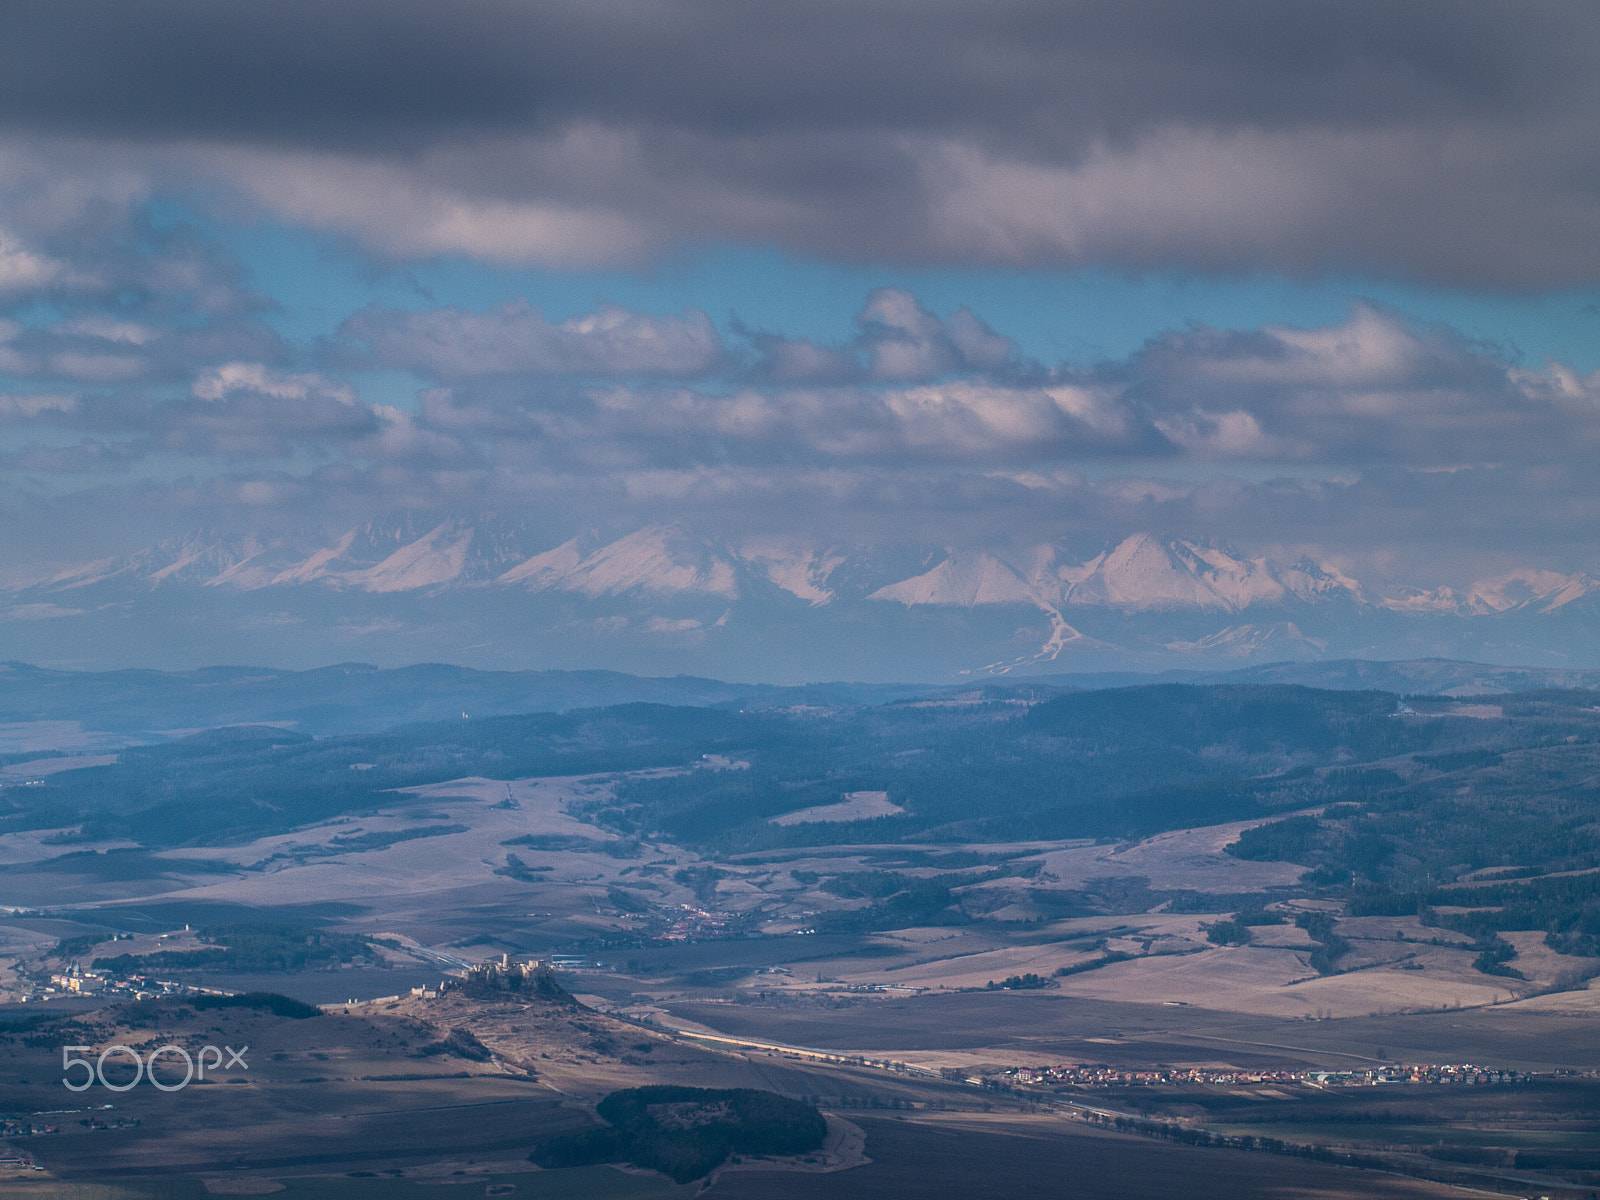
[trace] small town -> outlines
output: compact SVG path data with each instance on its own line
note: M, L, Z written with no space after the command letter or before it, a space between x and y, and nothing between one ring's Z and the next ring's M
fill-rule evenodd
M1469 1064L1397 1064L1352 1071L1303 1070L1253 1071L1189 1069L1124 1070L1105 1066L1065 1064L1051 1067L1011 1068L1001 1077L1008 1083L1031 1085L1063 1085L1081 1087L1123 1088L1141 1086L1233 1086L1294 1084L1318 1087L1345 1087L1408 1084L1467 1085L1502 1085L1529 1082L1532 1074Z
M164 980L138 974L122 977L74 964L65 970L50 974L47 981L35 991L24 991L18 998L25 1003L77 996L113 996L121 999L142 1000L160 996L207 994L226 994L219 990L172 980Z

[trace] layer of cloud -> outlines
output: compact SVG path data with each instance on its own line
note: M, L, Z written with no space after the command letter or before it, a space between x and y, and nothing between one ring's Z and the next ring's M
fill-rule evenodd
M221 6L196 0L63 0L9 10L0 51L0 129L56 158L90 157L137 188L185 183L232 195L296 222L352 235L376 252L403 258L458 252L492 261L560 266L638 262L683 242L745 240L854 259L1304 272L1357 270L1458 284L1527 287L1593 283L1600 274L1600 207L1594 203L1600 14L1591 4L1446 3L1106 0L913 3L909 0L734 6L702 0L439 3L421 0ZM41 280L67 267L25 246L0 251L0 278Z
M48 157L20 157L0 183L6 251L45 264L0 297L0 508L17 554L30 537L53 554L132 524L253 530L416 510L529 514L553 534L672 518L740 533L887 546L1077 538L1089 554L1107 538L1142 529L1303 549L1381 573L1394 563L1520 565L1597 570L1591 539L1600 504L1591 463L1600 442L1600 376L1537 362L1369 303L1323 328L1172 329L1118 362L1050 363L1028 360L1009 336L967 309L935 311L903 289L866 294L846 336L827 344L687 311L644 313L609 304L557 321L523 301L486 309L365 307L315 346L286 343L224 249L195 229L154 225L127 175L48 172Z
M482 315L448 308L421 313L400 313L371 310L352 317L342 329L346 338L363 345L373 360L386 366L414 369L441 379L510 374L613 376L694 376L706 374L723 355L720 340L708 317L698 311L684 316L652 317L609 305L587 315L553 324L523 300Z
M643 314L611 306L555 323L522 301L487 311L364 309L324 346L323 370L291 370L238 349L283 349L260 325L224 315L206 325L87 310L51 323L0 326L0 351L31 386L0 393L0 425L67 429L103 443L121 438L120 465L133 453L279 458L308 452L323 458L610 472L732 466L841 469L1039 470L1104 461L1364 470L1386 464L1426 470L1490 464L1525 466L1583 461L1600 446L1600 375L1585 376L1560 364L1522 365L1498 349L1363 303L1338 326L1225 330L1198 326L1154 338L1128 360L1084 366L1030 362L971 311L935 314L904 290L882 289L866 297L853 338L832 346L740 329L721 334L702 313ZM414 408L366 402L338 373L346 366L412 373L426 381Z
M493 440L496 454L535 453L544 464L583 463L595 469L712 463L1004 467L1128 459L1363 468L1385 463L1432 469L1467 464L1577 461L1600 446L1600 380L1554 363L1530 368L1448 329L1415 325L1394 312L1362 304L1340 325L1309 329L1275 326L1239 331L1197 327L1156 338L1126 361L1081 368L1024 362L1007 339L964 310L941 318L901 290L871 294L859 316L857 338L826 347L766 333L719 340L698 315L683 319L625 316L613 308L554 327L523 306L483 314L366 312L349 323L346 334L365 348L364 364L415 369L439 385L422 395L422 421L457 438ZM672 377L692 372L704 378L687 384Z

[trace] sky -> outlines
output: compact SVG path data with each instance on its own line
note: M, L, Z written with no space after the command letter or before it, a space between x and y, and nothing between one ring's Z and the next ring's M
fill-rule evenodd
M263 533L337 529L395 512L516 514L552 546L584 529L620 532L665 519L720 537L781 536L803 544L1011 546L1051 540L1087 553L1138 530L1320 559L1367 579L1456 586L1517 567L1600 574L1600 140L1600 8L1583 3L1074 0L753 4L644 0L409 0L0 2L0 490L7 577L202 529Z

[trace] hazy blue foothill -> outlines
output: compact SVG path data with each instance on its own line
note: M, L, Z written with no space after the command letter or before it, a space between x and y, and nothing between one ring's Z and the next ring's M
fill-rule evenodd
M235 724L279 724L310 734L374 731L398 725L451 719L587 708L638 701L700 706L733 703L870 703L927 692L928 684L820 684L798 687L732 683L695 677L648 678L610 671L486 671L444 664L428 664L381 670L365 663L347 663L305 671L220 666L191 671L65 671L12 662L0 665L0 723L78 722L85 729L155 737Z
M162 845L245 839L376 806L394 789L476 775L506 779L696 765L710 755L737 755L751 767L624 781L615 811L597 814L633 834L658 833L686 843L753 849L837 837L817 825L774 826L767 818L834 801L843 792L881 788L910 804L905 814L870 821L878 839L916 834L951 841L1006 837L1117 836L1254 815L1307 804L1326 792L1307 770L1335 754L1363 758L1448 747L1480 733L1474 722L1400 723L1392 719L1398 700L1388 693L1315 691L1291 686L1164 686L1064 694L1029 708L979 694L974 703L750 710L641 704L449 722L319 739L267 726L232 727L123 751L117 763L59 772L14 795L13 828L80 825L84 839L122 836Z
M1536 690L1458 702L1370 690L1340 691L1281 684L1159 684L1091 691L996 687L935 701L749 709L638 704L443 722L319 738L270 726L233 726L123 751L115 762L56 772L5 792L4 830L53 829L62 854L49 862L4 869L132 879L167 867L132 850L85 854L71 843L123 837L150 847L231 843L394 804L394 789L475 776L503 779L676 768L666 773L626 778L582 816L617 835L619 855L654 837L725 854L862 841L940 843L1049 838L1121 838L1321 807L1321 817L1298 816L1248 832L1235 849L1239 857L1299 861L1331 886L1351 880L1406 890L1446 883L1467 866L1587 863L1597 849L1587 817L1595 801L1581 785L1600 741L1600 720L1590 691ZM771 818L827 804L856 791L884 791L901 812L868 820L776 824ZM458 824L421 819L408 829L336 837L330 853L377 853L400 842L456 833ZM523 838L517 844L548 848L568 842ZM857 893L885 901L868 881L854 884ZM201 860L188 869L227 871Z
M1044 672L952 682L757 684L687 676L645 677L610 671L487 671L440 663L383 669L362 662L301 671L251 667L214 667L191 671L68 671L15 662L0 664L0 757L64 751L90 753L145 741L166 741L223 725L267 725L314 736L378 731L409 724L602 707L637 702L699 707L857 706L965 694L1034 698L1069 690L1091 690L1167 682L1195 684L1260 683L1431 695L1493 694L1545 687L1600 687L1600 672L1490 665L1441 659L1382 662L1355 660L1269 663L1222 671L1101 672L1095 673Z

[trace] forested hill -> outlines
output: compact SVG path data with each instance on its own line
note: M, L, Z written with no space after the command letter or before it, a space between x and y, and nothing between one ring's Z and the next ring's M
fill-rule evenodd
M188 671L66 671L13 662L0 664L0 724L71 722L90 732L135 735L118 741L164 741L163 731L255 723L276 725L315 735L374 732L404 724L453 719L564 711L639 702L687 706L876 703L948 690L925 684L814 684L791 687L731 682L691 676L651 678L604 670L485 671L434 662L384 670L364 663L345 663L303 671L221 666Z
M687 676L650 678L603 670L487 671L436 663L384 669L361 663L344 663L308 670L219 666L187 671L68 671L12 662L0 666L0 750L87 749L167 741L179 731L239 724L269 724L319 736L373 732L416 723L546 712L562 712L639 702L698 707L872 706L900 701L971 696L1036 699L1067 693L1170 683L1197 685L1282 685L1434 695L1501 694L1554 686L1588 687L1600 683L1600 673L1507 667L1436 659L1389 662L1350 660L1275 663L1225 672L1170 672L1163 676L1043 674L992 679L985 684L867 683L753 684Z
M1132 837L1165 830L1342 804L1290 850L1333 877L1356 872L1400 887L1500 858L1581 859L1592 850L1595 793L1585 781L1600 772L1600 717L1593 692L1532 692L1466 702L1284 686L1157 686L1064 694L1038 703L1011 697L757 711L636 704L570 712L436 723L382 733L318 739L267 727L216 730L169 744L126 749L115 765L67 771L2 791L3 830L71 828L84 838L125 836L152 847L246 839L392 803L391 789L476 775L502 779L679 768L624 780L591 818L633 837L660 837L707 851L736 851L803 843ZM770 818L838 801L852 792L883 792L899 813L868 820L779 825Z

